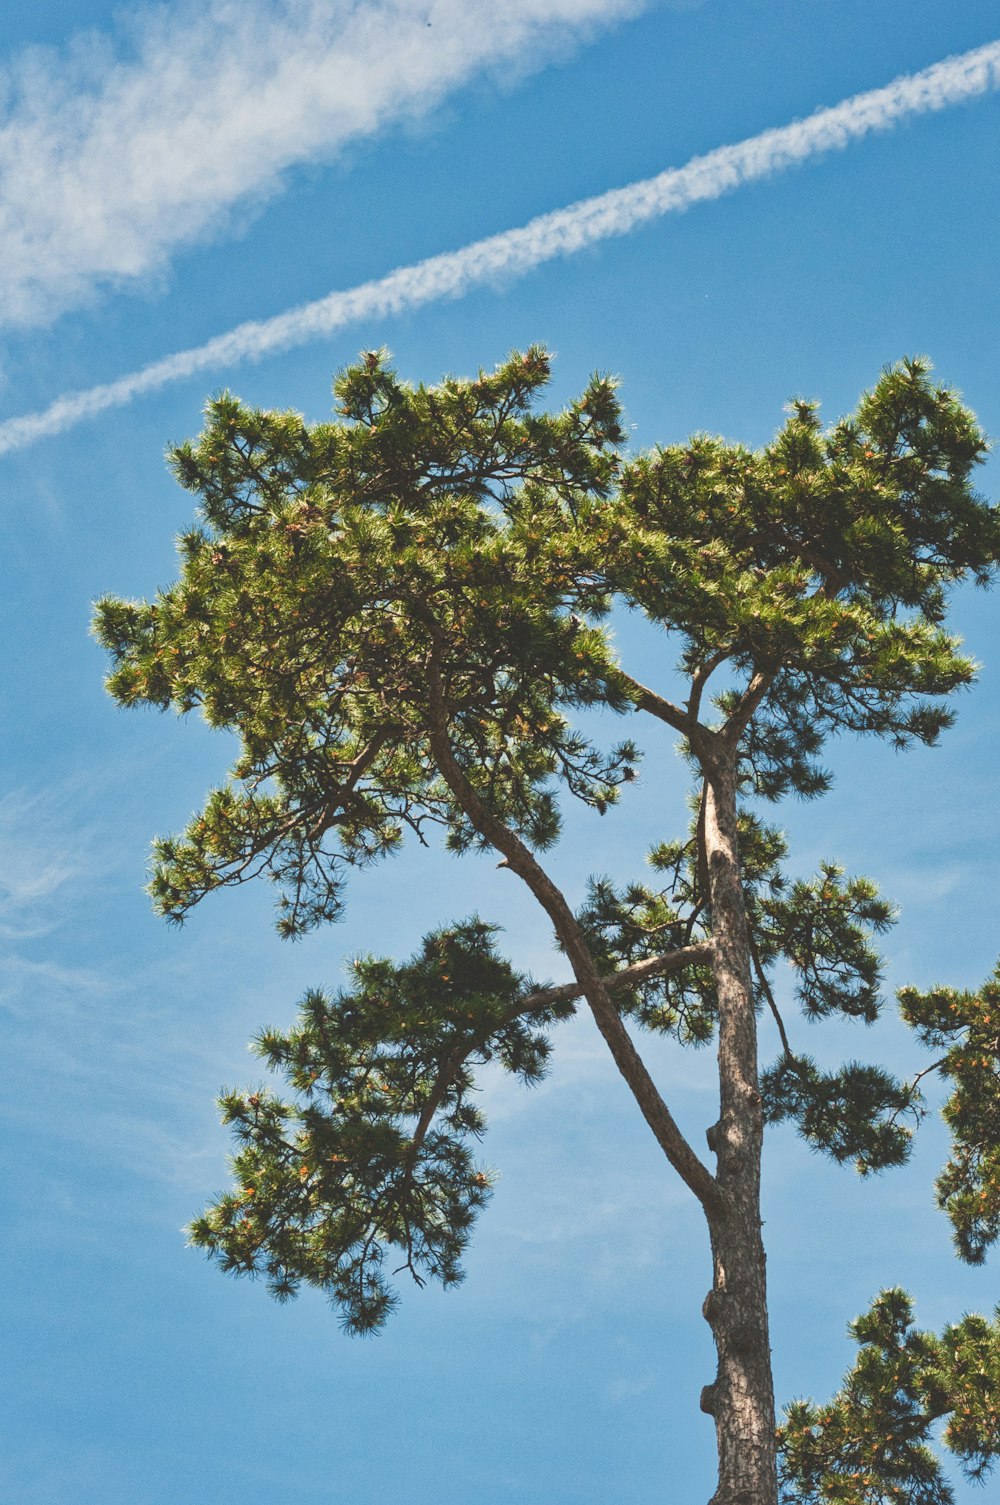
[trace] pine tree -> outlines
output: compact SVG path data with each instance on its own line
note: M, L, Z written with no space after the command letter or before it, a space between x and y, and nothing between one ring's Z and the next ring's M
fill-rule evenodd
M308 1284L326 1291L353 1333L380 1327L396 1299L385 1261L451 1284L490 1183L472 1153L485 1124L473 1098L476 1067L491 1060L528 1082L544 1073L552 1030L584 1001L666 1158L705 1211L715 1276L703 1310L717 1346L718 1369L700 1404L715 1420L720 1461L715 1505L775 1505L779 1487L759 1193L764 1125L790 1119L812 1146L869 1174L906 1160L921 1088L872 1063L825 1072L795 1048L774 996L775 968L790 962L806 1016L875 1019L883 1004L874 938L893 917L872 883L826 863L810 882L788 879L784 838L760 815L764 803L825 791L824 744L837 733L932 744L953 719L949 699L974 676L946 626L948 594L962 580L988 584L1000 557L1000 517L971 487L986 445L972 415L914 359L887 370L849 418L824 431L814 404L796 401L772 443L757 452L704 435L629 459L613 381L599 377L561 414L537 411L549 359L536 347L475 378L410 388L375 351L338 378L336 420L309 427L295 414L250 410L228 394L210 403L202 436L171 453L177 480L200 498L201 524L181 540L181 577L149 604L102 600L95 629L114 660L108 688L120 703L200 711L241 738L233 770L181 836L156 843L152 895L161 914L177 922L211 890L265 875L278 885L278 929L290 937L341 913L347 876L437 827L451 851L492 850L540 904L574 973L571 984L542 989L500 954L496 929L475 916L441 927L408 962L365 958L339 993L310 992L295 1030L261 1035L256 1048L288 1090L229 1092L221 1104L237 1140L233 1188L192 1225L192 1238L231 1273L264 1273L279 1299ZM949 1440L974 1470L997 1453L997 1329L981 1323L939 1339L913 1334L905 1296L888 1292L857 1325L860 1370L826 1412L793 1406L780 1435L785 1501L947 1500L924 1443L933 1420L951 1414ZM544 865L560 830L559 794L605 814L637 774L638 745L595 746L573 714L594 705L675 731L692 773L692 827L649 854L656 879L619 888L600 879L576 911ZM1000 1231L998 984L978 996L905 993L902 1010L957 1086L947 1112L956 1150L938 1188L964 1258L979 1259ZM632 1039L641 1030L668 1035L681 1046L716 1041L719 1119L706 1130L712 1168L682 1133ZM638 681L615 654L604 621L612 607L640 612L669 639L686 692L676 701ZM755 1025L761 1008L774 1014L784 1047L778 1061L760 1070ZM985 1354L985 1400L971 1407L960 1369Z

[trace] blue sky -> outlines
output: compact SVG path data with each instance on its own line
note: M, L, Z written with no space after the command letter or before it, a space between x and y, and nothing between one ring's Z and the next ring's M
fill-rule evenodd
M595 367L619 373L637 447L707 428L753 444L767 440L790 394L818 396L832 420L889 360L923 351L1000 436L1000 375L996 354L1000 96L979 86L845 144L527 270L495 271L452 296L378 313L252 360L234 355L36 438L16 420L225 334L689 162L998 40L996 5L922 0L707 0L694 4L556 0L389 0L140 6L39 1L0 15L0 500L4 513L0 894L4 1254L0 1497L28 1505L261 1505L266 1502L577 1505L697 1501L710 1493L714 1437L696 1402L713 1365L699 1308L710 1279L700 1214L668 1171L585 1019L564 1029L550 1080L529 1094L488 1080L486 1159L502 1173L457 1292L410 1291L377 1341L348 1341L318 1297L277 1309L260 1288L226 1280L184 1245L181 1227L226 1180L215 1092L255 1077L244 1044L263 1023L287 1023L306 985L337 985L345 958L364 950L406 955L427 928L475 908L504 923L518 964L557 978L545 927L492 863L410 854L356 881L345 923L292 947L274 935L267 892L215 895L176 933L152 917L141 886L150 836L179 828L226 763L228 744L196 722L116 711L102 691L103 657L88 636L90 601L106 590L142 596L173 578L173 536L190 521L191 501L164 473L163 446L197 431L204 396L226 384L251 401L326 416L331 373L361 349L387 343L410 379L469 371L535 339L557 352L553 402L572 394ZM978 984L1000 954L995 898L1000 605L975 593L956 601L956 619L984 672L941 748L898 757L872 744L834 747L835 791L821 803L781 811L803 872L828 855L877 878L902 911L886 945L891 982ZM908 1285L928 1326L998 1302L997 1264L961 1269L928 1192L944 1141L929 1123L911 1168L863 1184L778 1132L768 1148L766 1211L778 1395L829 1394L851 1356L844 1325L885 1283ZM666 740L646 734L647 775L612 819L572 822L554 867L574 895L591 869L637 875L647 843L683 822L683 777ZM675 1110L696 1137L713 1118L711 1058L656 1047L649 1056ZM891 1021L869 1035L797 1032L808 1049L917 1061ZM622 626L649 679L666 673L648 639Z

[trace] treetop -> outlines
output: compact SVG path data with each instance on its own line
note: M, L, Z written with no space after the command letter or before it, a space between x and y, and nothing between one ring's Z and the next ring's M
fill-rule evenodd
M484 375L413 388L398 380L382 352L371 352L337 379L338 419L310 427L296 414L259 412L226 394L210 403L202 437L171 452L177 478L200 497L204 524L181 539L181 577L150 604L107 598L97 605L96 632L114 660L108 688L120 703L202 710L211 724L238 731L243 747L227 782L180 839L159 843L153 895L164 914L179 919L206 890L265 870L283 888L282 928L292 935L340 910L343 866L373 861L438 824L458 849L479 839L443 783L426 734L433 715L444 715L458 764L489 807L538 850L559 833L557 788L603 812L634 776L638 750L631 739L602 752L569 719L580 706L653 711L685 734L697 758L707 756L711 723L735 744L745 786L766 797L821 792L829 779L817 756L828 733L847 730L931 743L953 715L946 701L975 671L943 624L947 588L965 576L984 583L1000 558L1000 521L969 485L986 444L970 412L916 360L888 370L851 416L824 433L813 405L798 401L774 441L758 452L708 436L627 459L615 382L599 376L560 414L537 413L534 404L550 373L547 355L535 347ZM642 611L676 638L690 694L677 707L627 674L604 619L612 601ZM706 690L721 721L705 717Z

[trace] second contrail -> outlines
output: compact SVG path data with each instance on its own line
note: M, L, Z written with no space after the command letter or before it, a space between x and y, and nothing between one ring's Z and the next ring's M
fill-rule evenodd
M383 277L326 296L266 320L246 322L203 344L168 356L112 382L64 394L43 410L0 421L0 454L27 447L42 437L57 434L94 415L201 371L216 370L293 347L364 319L382 317L464 292L503 274L506 278L611 237L621 235L653 219L724 195L747 183L760 180L912 117L973 99L1000 88L1000 41L993 42L818 111L809 117L714 150L677 168L538 217L524 225L396 270Z

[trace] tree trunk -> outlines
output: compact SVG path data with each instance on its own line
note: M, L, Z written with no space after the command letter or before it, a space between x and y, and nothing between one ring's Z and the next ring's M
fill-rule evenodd
M709 1133L709 1146L717 1154L718 1172L714 1179L682 1135L631 1040L568 903L522 841L483 802L456 761L448 739L446 710L435 665L428 670L432 701L431 743L440 769L460 807L524 881L550 917L610 1051L668 1159L701 1202L709 1224L715 1283L703 1307L719 1352L716 1381L702 1392L702 1407L716 1418L720 1484L709 1505L777 1505L775 1422L759 1201L763 1120L758 1081L756 1031L747 922L737 847L735 752L727 742L701 729L696 749L707 773L701 837L712 914L713 964L719 1011L720 1120Z
M723 1196L723 1210L708 1212L715 1281L702 1309L713 1333L718 1355L717 1378L702 1392L702 1408L715 1418L719 1459L719 1485L710 1505L777 1505L774 1399L766 1295L765 1254L761 1236L760 1179L763 1127L747 921L737 845L735 758L727 747L716 745L704 763L706 773L703 837L715 947L714 970L719 1016L720 1121L709 1131L709 1145L717 1157L717 1181Z

